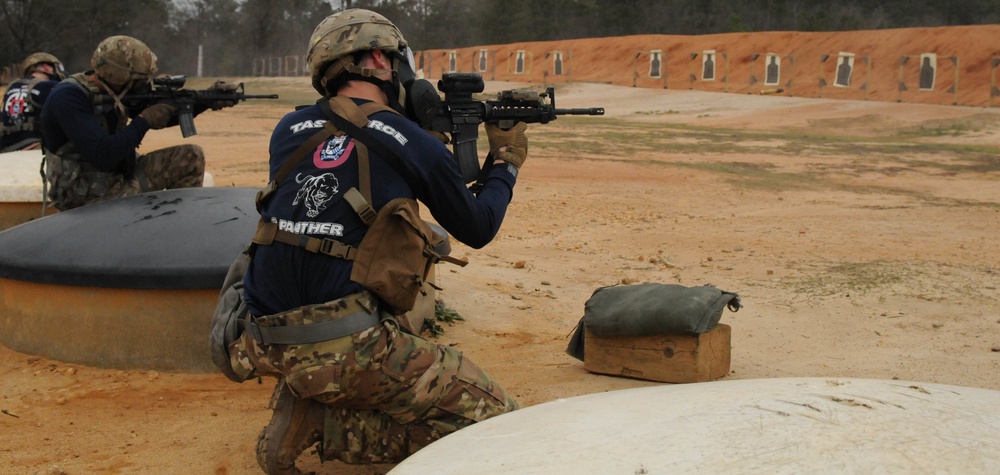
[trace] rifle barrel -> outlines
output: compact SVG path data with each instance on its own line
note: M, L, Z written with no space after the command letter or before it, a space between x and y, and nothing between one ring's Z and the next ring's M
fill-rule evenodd
M560 109L554 109L553 113L556 115L604 115L605 111L604 108L598 107L596 108L582 108Z

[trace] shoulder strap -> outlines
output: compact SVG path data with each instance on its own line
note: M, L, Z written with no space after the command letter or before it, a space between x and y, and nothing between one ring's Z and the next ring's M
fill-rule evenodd
M258 212L269 197L276 191L278 184L285 179L298 164L326 139L340 131L335 125L328 121L322 129L297 148L281 166L275 176L257 195L256 199ZM334 107L344 116L349 117L350 123L362 127L368 124L368 116L376 112L385 110L397 113L392 109L378 103L367 103L360 107L356 106L350 98L337 96L329 100L321 100L317 102L328 117ZM367 162L367 153L362 157L359 149L359 157L365 166L361 167L364 175L361 181L362 195L370 200L370 192L364 189L370 186L368 177Z
M95 109L95 113L102 114L103 112L104 95L100 88L93 84L91 82L84 73L75 73L66 78L63 82L69 82L85 92L90 99Z
M268 245L276 241L301 247L311 252L320 253L347 260L352 260L356 253L356 248L332 239L321 239L280 230L275 223L266 222L261 219L252 241L251 249L256 245ZM324 125L323 129L313 135L297 148L285 161L265 188L257 193L256 204L259 213L264 203L276 192L279 183L290 174L292 170L322 142L342 129L336 121L329 121ZM395 111L383 105L372 103L359 107L348 97L335 97L329 100L322 100L318 102L325 115L336 117L346 124L358 130L368 124L368 115L381 111ZM370 205L370 178L367 149L363 142L358 142L358 151L361 193L353 188L346 192L344 198L359 215L366 225L370 225L376 214ZM333 113L334 108L341 114ZM350 131L343 130L351 135Z
M106 94L96 85L89 80L85 73L74 73L61 82L67 82L74 85L85 93L90 100L93 107L94 113L104 130L110 130L110 125L105 117L105 113L113 109L113 105L109 107L105 102L105 99L110 96ZM126 119L123 115L118 115L119 127L124 126Z
M375 151L392 166L395 171L400 174L419 196L425 196L422 185L394 152L382 143L373 139L367 132L352 121L335 113L331 106L334 101L322 101L318 104L328 119L351 136ZM379 108L380 105L372 106L366 104L360 107L367 107L374 109L372 113L387 109L397 114L399 113L387 107Z
M276 191L279 183L284 180L299 163L314 150L319 146L319 144L337 132L336 128L328 122L323 128L300 145L284 162L276 173L274 178L261 190L257 192L255 201L258 212L260 212L264 204Z

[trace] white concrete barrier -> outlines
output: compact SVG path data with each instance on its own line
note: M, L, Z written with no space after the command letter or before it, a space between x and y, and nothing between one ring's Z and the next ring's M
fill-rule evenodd
M739 380L647 387L580 396L536 405L480 422L436 441L396 466L388 475L428 474L602 474L818 474L921 473L1000 474L1000 391L918 382L827 377Z

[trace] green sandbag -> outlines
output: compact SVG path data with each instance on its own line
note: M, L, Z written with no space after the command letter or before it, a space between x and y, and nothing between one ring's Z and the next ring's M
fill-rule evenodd
M601 337L618 336L642 336L684 333L700 334L709 331L718 323L725 308L735 312L742 307L738 295L709 285L694 287L689 287L673 284L648 283L636 285L601 287L595 291L585 305L584 316L579 323L567 349L567 353L583 361L585 329Z

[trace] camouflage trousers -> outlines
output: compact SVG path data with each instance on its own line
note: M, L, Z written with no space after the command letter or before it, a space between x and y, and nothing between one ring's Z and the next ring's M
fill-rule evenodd
M204 179L205 165L205 156L202 147L194 144L186 144L166 148L150 152L139 156L136 172L136 178L142 192L170 189L201 187Z
M326 405L323 444L320 455L323 460L340 460L346 463L395 463L443 436L482 420L517 409L519 405L479 367L457 350L402 331L395 319L389 317L372 327L349 336L317 343L297 345L260 345L246 332L231 347L232 357L253 365L259 374L280 375L297 397L314 399Z
M110 172L102 171L90 164L70 157L63 158L50 154L46 156L46 175L49 185L49 197L57 208L63 211L112 199L137 195L142 192L178 188L201 187L204 177L205 159L203 150L199 145L187 144L158 150L136 157L135 173Z

